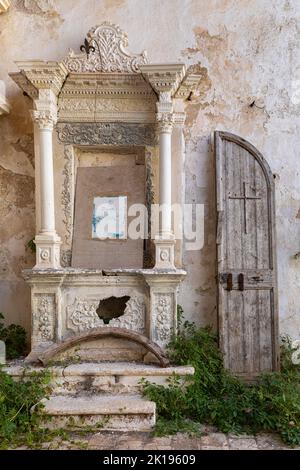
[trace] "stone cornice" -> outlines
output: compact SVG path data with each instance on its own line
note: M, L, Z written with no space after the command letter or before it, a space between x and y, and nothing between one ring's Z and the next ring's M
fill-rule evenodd
M53 61L40 61L36 60L34 61L17 61L16 64L19 68L21 72L27 79L34 88L38 90L46 89L50 89L57 96L60 91L68 73L66 67L61 63ZM11 74L12 78L15 79L15 74ZM24 83L20 83L21 86Z
M0 14L5 12L9 9L10 5L10 0L0 0Z
M70 73L65 82L60 96L75 95L88 95L92 94L103 95L129 95L127 96L138 95L147 96L156 98L152 88L146 83L140 74L130 74L120 73L116 74L112 73Z
M24 72L13 72L15 73L10 73L9 75L14 82L23 90L24 94L28 95L31 99L37 99L39 94L38 90L29 80L26 76Z
M141 65L140 68L142 74L146 81L150 83L155 92L159 95L162 93L167 93L169 96L169 98L173 97L180 85L184 77L185 73L185 65L180 63L178 64L157 64Z
M148 83L146 83L141 74L125 74L97 73L75 74L71 73L67 78L64 84L58 99L59 120L63 122L117 122L121 121L132 122L154 122L155 116L156 95Z
M178 98L186 100L189 97L192 92L194 92L198 85L201 79L201 75L195 74L187 74L184 78L178 89L175 94L174 98Z

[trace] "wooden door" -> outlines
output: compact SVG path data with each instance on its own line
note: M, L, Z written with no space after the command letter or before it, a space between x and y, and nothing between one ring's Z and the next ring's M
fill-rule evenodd
M242 138L226 132L215 132L216 186L217 213L218 217L217 234L218 319L220 347L224 355L224 366L239 376L251 378L262 372L277 370L279 366L278 347L278 323L275 226L274 197L274 185L273 176L267 163L258 150Z

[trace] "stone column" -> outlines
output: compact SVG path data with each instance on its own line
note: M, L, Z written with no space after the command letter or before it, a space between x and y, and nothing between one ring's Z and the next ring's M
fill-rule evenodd
M159 139L159 202L162 212L162 216L160 230L160 235L164 238L168 238L172 235L171 218L171 184L172 186L171 177L171 138L173 123L173 118L172 114L166 114L158 121Z
M54 189L53 166L53 158L52 139L53 127L56 121L56 114L51 111L38 111L32 111L33 120L37 126L38 132L40 175L39 188L40 186L40 232L35 236L36 252L36 264L35 268L41 269L56 268L60 268L60 238L57 234L55 228L55 210Z
M151 86L158 96L159 100L156 105L156 118L158 125L160 157L160 195L159 199L162 218L158 234L155 239L156 251L156 255L155 270L173 271L176 270L174 262L174 251L175 239L171 224L172 216L172 196L171 179L172 181L171 168L172 155L171 146L171 137L174 118L173 108L175 95L180 88L185 75L185 66L181 63L171 64L145 64L139 66L144 78Z
M174 262L174 247L175 241L172 229L172 183L171 162L172 158L171 151L171 138L174 119L172 112L158 112L157 117L159 140L159 200L160 216L159 233L156 237L155 241L156 249L156 257L155 268L160 269L175 269ZM158 102L158 111L160 106Z

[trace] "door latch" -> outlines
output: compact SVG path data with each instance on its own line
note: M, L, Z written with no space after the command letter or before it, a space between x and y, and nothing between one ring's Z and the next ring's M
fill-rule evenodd
M227 291L231 291L233 288L233 277L232 273L228 273L227 276Z
M240 291L244 291L244 274L242 273L241 272L238 276L238 287Z

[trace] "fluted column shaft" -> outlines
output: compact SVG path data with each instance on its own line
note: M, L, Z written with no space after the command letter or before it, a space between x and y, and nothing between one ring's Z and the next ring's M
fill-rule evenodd
M172 114L166 114L159 117L158 123L159 141L159 201L161 214L160 235L163 238L170 238L172 231L171 218L172 192L172 185L171 162L172 158L171 153L171 137L173 125L173 118Z
M159 226L159 233L155 240L156 250L156 260L155 267L158 269L174 269L174 235L172 229L172 173L171 171L172 167L171 140L173 124L173 116L172 112L157 112L157 120L159 139L159 207L161 216Z
M53 121L45 118L35 119L38 125L39 133L40 168L40 185L41 207L41 233L55 233L55 220L54 197L54 188L53 165L53 152L52 143Z

